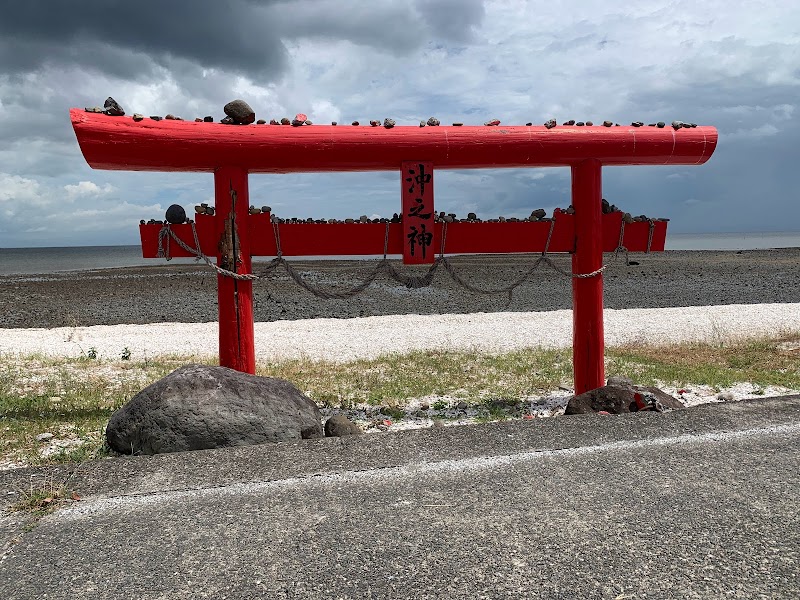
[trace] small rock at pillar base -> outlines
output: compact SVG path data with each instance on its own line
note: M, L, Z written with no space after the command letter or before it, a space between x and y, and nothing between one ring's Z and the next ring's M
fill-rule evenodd
M244 101L240 99L236 99L226 104L223 109L226 115L232 118L234 123L241 124L250 124L255 122L255 113L251 107Z
M125 115L125 111L122 108L112 97L108 97L104 104L104 113L113 116L121 116Z
M622 385L611 384L574 396L569 400L565 411L565 415L588 414L604 411L613 414L640 412L635 397L636 393L647 394L655 398L664 409L680 409L685 407L679 400L657 388L650 386L639 386L628 384L626 378L621 378Z
M629 378L624 376L609 376L607 379L607 385L611 386L624 387L633 385L633 381Z
M172 224L183 224L186 220L186 213L183 207L174 203L173 205L169 206L166 212L165 217L168 222Z
M343 415L334 415L325 422L324 431L326 437L341 437L361 434L362 430Z

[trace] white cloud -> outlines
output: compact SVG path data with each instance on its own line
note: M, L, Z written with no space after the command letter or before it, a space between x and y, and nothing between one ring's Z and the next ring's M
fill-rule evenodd
M48 201L39 182L35 180L5 173L0 173L0 203L6 203L11 206L10 211L15 207L28 206L42 206L47 205Z
M760 219L744 209L760 191L751 186L769 186L769 197L784 198L786 219L800 214L791 202L793 186L787 156L800 145L800 130L793 119L800 99L800 42L796 34L800 4L762 1L747 3L640 0L631 8L598 0L556 0L548 4L502 0L471 2L466 21L453 11L466 4L454 0L416 3L417 9L386 0L360 10L358 3L329 0L323 3L281 4L257 9L281 30L287 69L280 77L230 69L198 59L154 56L141 49L107 48L119 61L142 68L133 75L96 69L87 64L48 66L15 77L0 74L0 203L6 216L0 228L4 238L23 231L42 227L38 221L69 201L69 211L46 221L51 233L80 244L92 243L95 231L127 232L119 240L136 244L136 221L162 217L165 206L174 202L187 207L211 199L212 176L169 173L105 173L90 170L81 156L64 107L100 105L109 93L130 113L221 118L224 103L239 96L250 102L260 119L280 118L304 111L314 123L391 118L408 125L435 115L443 122L481 123L495 117L506 123L544 122L548 118L622 122L683 119L715 125L720 129L719 149L707 166L680 169L604 169L605 196L622 207L640 204L637 213L656 206L678 229L692 204L724 196L728 208L714 224L729 230L736 219ZM287 216L343 217L397 212L400 204L396 174L358 174L251 176L251 200L256 205L269 204ZM527 215L537 207L569 204L569 169L437 172L436 210ZM749 144L769 140L770 149L750 156Z
M114 192L115 188L111 185L107 183L101 187L90 181L81 181L77 184L68 184L63 187L66 192L66 197L68 201L73 202L76 198L85 197L96 197L110 194Z

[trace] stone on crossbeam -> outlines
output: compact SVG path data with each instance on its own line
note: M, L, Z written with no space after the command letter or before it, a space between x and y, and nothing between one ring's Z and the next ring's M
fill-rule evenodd
M250 124L255 122L256 118L254 110L250 107L248 103L240 99L236 99L226 104L223 109L226 115L232 119L235 124Z
M223 367L188 365L178 369L140 392L112 415L106 430L106 438L111 448L123 454L154 454L257 444L322 437L321 415L316 405L289 382L281 379L251 375Z
M176 204L172 204L166 211L165 218L171 224L181 224L185 222L187 217L185 210L182 206Z
M121 116L125 115L125 112L119 104L112 97L108 97L104 104L104 110L105 114L113 116Z

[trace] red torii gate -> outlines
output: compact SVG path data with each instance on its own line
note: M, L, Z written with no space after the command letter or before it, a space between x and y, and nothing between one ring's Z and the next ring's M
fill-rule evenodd
M69 113L83 154L91 168L111 170L214 172L215 184L215 215L195 214L200 251L218 258L218 264L243 275L251 272L251 256L277 256L278 250L269 213L249 214L248 173L266 173L401 170L403 214L401 223L282 223L278 226L283 256L346 255L402 254L405 264L431 263L440 245L444 224L434 221L433 190L434 169L510 168L560 166L571 167L574 216L556 211L553 222L455 222L447 225L446 246L448 253L571 252L573 275L593 273L602 267L603 252L614 251L624 230L622 244L630 251L663 251L667 225L664 221L631 223L622 228L622 213L601 214L601 166L638 165L695 165L707 162L716 147L718 135L714 127L671 128L624 126L456 126L412 127L229 125L204 122L140 120L87 112L73 107ZM603 293L602 272L592 277L573 277L573 352L575 393L581 393L604 385ZM220 365L251 373L255 371L252 282L218 276ZM144 257L157 257L160 224L140 226ZM190 224L170 226L179 238L193 248L195 244ZM192 256L183 249L173 247L172 256Z

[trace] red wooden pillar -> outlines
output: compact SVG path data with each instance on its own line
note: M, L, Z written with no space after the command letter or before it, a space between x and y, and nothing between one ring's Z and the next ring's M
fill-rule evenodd
M218 243L218 266L243 275L251 273L251 255L248 225L249 205L248 174L245 169L238 167L221 167L214 171L215 184L216 236ZM220 365L251 374L255 373L254 327L253 319L252 282L218 275L219 347Z
M593 277L573 278L573 356L575 393L579 394L604 386L603 277L599 273ZM575 249L572 259L572 274L587 274L601 268L603 259L602 244L602 203L601 162L596 159L589 159L572 166L572 201L575 211Z

